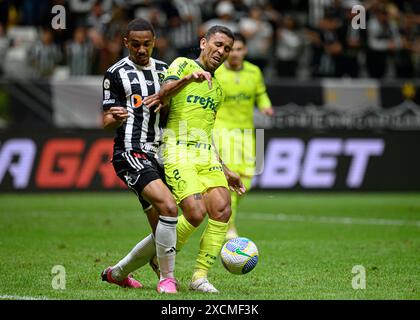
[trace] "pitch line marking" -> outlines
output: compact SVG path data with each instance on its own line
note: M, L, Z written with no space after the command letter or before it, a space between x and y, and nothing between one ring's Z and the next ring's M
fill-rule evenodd
M402 220L389 219L369 218L338 217L330 216L317 216L295 215L284 214L284 213L275 214L257 213L253 212L246 214L242 215L243 218L249 218L254 220L277 221L311 222L318 223L340 224L351 225L355 224L364 225L392 226L411 226L420 227L420 221Z
M35 300L49 300L49 298L45 297L36 297L26 296L8 295L0 295L0 300Z

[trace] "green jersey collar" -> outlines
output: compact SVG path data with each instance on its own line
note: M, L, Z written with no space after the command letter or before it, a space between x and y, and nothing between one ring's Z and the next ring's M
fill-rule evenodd
M213 78L214 76L214 72L211 72L205 69L205 68L199 61L199 59L195 59L197 60L193 60L205 71L210 72L210 73L212 76Z

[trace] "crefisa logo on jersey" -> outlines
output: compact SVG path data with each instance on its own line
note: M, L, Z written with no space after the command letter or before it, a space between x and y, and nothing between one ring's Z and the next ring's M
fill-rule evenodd
M141 96L137 94L133 94L131 97L131 106L134 108L140 108L138 107L142 106L143 102L142 96Z
M208 108L216 112L220 103L219 102L215 102L213 98L211 97L203 97L195 95L188 95L186 101L189 103L198 104L204 109Z

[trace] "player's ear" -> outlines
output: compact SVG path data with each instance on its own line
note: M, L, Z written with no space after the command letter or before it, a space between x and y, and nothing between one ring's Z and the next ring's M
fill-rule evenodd
M128 39L129 38L125 37L123 39L125 47L128 48Z
M204 38L201 38L200 43L200 48L202 51L205 47L207 43L207 42L206 38L202 37Z

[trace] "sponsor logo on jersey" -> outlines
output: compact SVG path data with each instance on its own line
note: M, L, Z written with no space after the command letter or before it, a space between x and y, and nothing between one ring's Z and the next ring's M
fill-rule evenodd
M140 108L138 107L142 106L143 101L141 96L137 94L133 94L131 97L131 106L134 108Z
M207 97L207 98L195 95L188 95L186 100L188 103L199 104L203 109L207 109L208 108L216 112L218 107L220 103L219 102L215 102L213 98L209 97Z
M241 92L242 93L240 93L236 95L226 95L225 100L225 102L238 102L246 100L251 100L252 98L251 96Z
M187 60L186 62L185 60L183 63L179 65L177 73L178 78L179 76L180 78L185 68L188 64Z
M136 78L135 78L129 83L132 84L140 84L139 80Z

